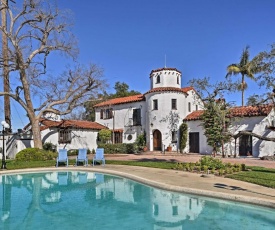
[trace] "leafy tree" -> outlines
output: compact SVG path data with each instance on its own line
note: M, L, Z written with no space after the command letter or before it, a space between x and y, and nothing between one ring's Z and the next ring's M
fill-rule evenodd
M208 101L205 105L205 109L203 115L202 114L203 126L205 131L204 133L207 139L207 142L209 146L213 147L213 155L216 156L216 153L221 149L219 148L224 146L222 145L230 140L230 136L229 136L225 133L226 129L226 128L229 124L228 113L230 112L226 109L226 105L223 100L219 101L213 99ZM222 151L222 154L224 158L224 151Z
M131 96L141 94L140 92L136 91L133 90L129 91L129 87L128 84L127 84L123 82L122 83L118 81L117 83L116 81L114 88L116 92L115 94L110 94L108 98L111 99L111 98L115 98Z
M4 63L8 63L8 72L16 72L12 76L15 83L9 92L0 92L0 96L7 95L19 103L21 107L25 110L29 120L32 131L34 143L34 147L42 149L42 144L39 121L42 116L47 113L54 113L60 115L64 115L69 113L75 108L82 105L86 101L105 86L105 82L102 78L102 70L96 66L91 64L85 67L80 65L66 71L59 75L51 76L47 75L47 61L50 55L55 51L71 58L76 59L78 51L75 38L71 32L70 16L67 11L65 12L60 11L50 0L23 0L0 8L1 13L6 10L9 24L6 28L0 25L0 30L7 35L9 52L8 62L5 57L0 56L0 67L3 68Z
M237 84L230 81L223 82L219 82L212 84L210 82L210 78L206 78L200 79L194 79L189 82L196 90L202 100L204 104L204 112L201 118L207 140L208 145L213 148L213 155L215 156L218 151L222 148L222 153L223 157L225 157L223 149L223 145L231 139L231 135L227 133L227 128L230 124L230 120L228 118L229 109L232 105L230 103L226 103L224 99L222 99L224 94L227 92L234 92L237 88Z
M112 131L108 129L103 129L99 131L98 136L99 141L105 144L109 141L111 140Z
M180 141L179 146L179 147L181 154L186 146L187 142L188 126L186 123L182 123L180 126L180 134L179 143Z
M244 92L247 88L247 84L245 81L245 77L247 77L253 80L256 80L254 75L262 71L259 65L259 64L261 60L261 55L258 55L254 57L250 62L249 58L250 54L249 53L249 46L245 46L247 47L243 50L239 63L231 64L227 67L227 73L226 77L228 77L232 75L236 75L241 74L241 81L238 87L238 88L242 93L242 106L244 106Z

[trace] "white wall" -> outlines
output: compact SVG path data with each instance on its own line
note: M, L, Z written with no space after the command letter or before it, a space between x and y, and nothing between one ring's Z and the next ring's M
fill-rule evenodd
M113 105L107 108L111 109L112 108L114 112L114 118L108 119L100 119L100 111L101 109L105 109L104 107L98 108L96 108L96 122L106 126L111 130L113 130L113 126L114 124L114 129L123 129L123 143L133 143L136 139L136 137L144 131L146 122L146 116L145 118L146 110L146 105L144 101L140 101L142 102L136 102L123 104ZM135 109L141 109L141 126L132 126L133 122L133 110ZM132 135L133 138L131 140L127 140L129 135Z
M181 88L181 73L177 71L173 70L162 69L164 70L156 71L155 71L150 75L151 89L153 88L164 87L172 87ZM160 81L161 82L157 83L157 78L158 74L160 77ZM177 79L178 77L178 81L177 83Z
M200 120L196 120L194 121L189 121L187 122L188 126L188 133L193 132L199 132L199 153L202 154L211 155L212 153L212 147L211 147L207 144L207 140L205 135L204 134L204 129L202 126L202 121ZM184 151L187 152L189 152L190 147L189 144L189 134L188 136L187 145Z
M236 118L229 130L231 133L236 134L240 131L250 131L256 134L272 138L275 138L275 132L267 128L271 124L271 120L275 117L273 110L267 117L261 116L254 117L250 117ZM254 157L259 157L273 155L275 154L275 142L261 140L253 136L252 141L253 146L252 151ZM211 154L212 148L207 145L207 140L203 133L204 133L204 129L201 125L200 127L201 121L196 120L196 121L187 121L188 127L188 132L199 132L200 138L200 154ZM236 150L236 155L239 156L239 137L236 141L236 147L235 144L235 140L232 138L231 142L225 144L225 150L228 155L234 155ZM189 144L184 151L188 152L189 148ZM189 143L189 139L188 141L187 145Z

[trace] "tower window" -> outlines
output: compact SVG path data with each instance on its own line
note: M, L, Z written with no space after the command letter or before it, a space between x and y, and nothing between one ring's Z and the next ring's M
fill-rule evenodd
M153 110L158 110L158 100L154 99L156 100L153 100Z
M177 76L177 84L179 84L179 76Z
M172 110L176 110L177 108L177 99L172 99L171 102L171 108Z
M160 83L160 76L158 74L156 78L156 83Z
M191 112L191 104L192 103L188 102L188 112Z

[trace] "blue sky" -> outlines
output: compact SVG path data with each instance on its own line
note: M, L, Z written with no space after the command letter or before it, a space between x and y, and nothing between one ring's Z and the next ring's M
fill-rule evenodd
M149 75L151 70L164 67L166 58L166 66L176 68L182 72L182 87L187 86L188 81L194 78L210 77L213 82L224 79L226 72L226 68L229 64L239 62L241 53L246 45L250 46L251 58L259 52L269 49L270 45L275 42L275 0L162 0L88 0L84 1L68 0L58 0L58 6L63 9L67 8L73 11L75 24L73 31L78 40L80 51L78 62L86 64L93 62L104 69L104 76L110 85L109 92L113 92L114 83L118 81L127 83L131 89L139 91L143 93L149 90ZM259 87L254 83L247 80L249 88L245 96L259 92ZM52 62L49 68L54 70L66 65L66 60L58 62ZM14 112L15 127L21 126L27 122L26 118L16 118L16 112ZM240 106L241 94L229 95L229 100L234 101Z

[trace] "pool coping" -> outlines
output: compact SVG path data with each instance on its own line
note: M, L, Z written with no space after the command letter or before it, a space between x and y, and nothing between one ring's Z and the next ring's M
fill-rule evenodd
M138 168L141 169L140 172L146 168L135 166L113 166L105 167L101 166L93 167L88 167L78 166L76 167L71 166L67 167L63 167L55 168L57 167L35 168L28 169L6 170L0 170L0 175L6 175L22 173L37 173L41 172L64 171L75 171L98 172L118 176L124 177L146 185L165 190L182 193L186 193L192 195L204 196L206 197L215 198L249 204L262 206L275 209L275 199L269 199L257 197L251 193L251 196L240 195L235 193L235 194L226 193L218 191L215 191L215 188L207 189L196 188L194 187L180 186L170 183L169 184L164 181L162 181L161 174L157 173L155 179L158 177L158 181L148 178L145 176L140 176L135 173L135 170L130 170L129 172L125 172L125 169L134 169ZM162 172L167 173L166 169L155 169L158 172ZM265 189L267 188L260 186L254 185L261 188ZM154 172L154 169L150 168L150 172ZM243 184L248 184L245 182L237 182ZM205 179L208 184L208 178L205 178ZM186 177L183 178L186 180ZM252 186L255 184L251 184ZM148 170L148 168L145 169Z

